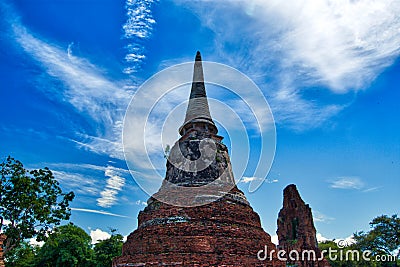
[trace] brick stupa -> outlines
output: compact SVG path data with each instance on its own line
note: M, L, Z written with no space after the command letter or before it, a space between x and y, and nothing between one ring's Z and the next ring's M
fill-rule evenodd
M198 51L195 60L192 86L185 120L179 131L181 137L172 148L167 161L165 178L159 191L147 200L148 206L138 214L138 228L130 234L123 246L122 255L113 260L113 267L132 266L218 266L222 267L253 266L282 266L282 262L276 260L275 255L261 262L257 257L257 252L267 247L268 251L276 250L276 246L271 241L271 236L262 229L259 216L251 207L243 192L236 187L227 148L222 142L222 137L217 135L218 130L210 114L204 81L201 56Z

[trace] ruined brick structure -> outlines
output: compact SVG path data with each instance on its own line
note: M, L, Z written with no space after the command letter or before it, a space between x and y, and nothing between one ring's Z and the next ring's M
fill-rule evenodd
M312 255L310 259L305 251L314 251L317 259L321 256L321 252L318 248L316 236L316 230L314 226L311 208L302 199L295 185L291 184L284 189L284 194L283 207L280 211L278 217L278 228L277 232L279 241L278 249L286 251L287 264L291 266L312 267L328 267L330 266L326 259L320 261L314 260ZM289 255L290 251L297 251L299 256L298 260L290 260ZM297 258L297 254L292 252L292 258ZM302 258L303 251L305 257Z
M132 266L221 266L230 267L247 266L283 266L281 262L277 261L275 255L261 262L257 257L257 252L267 247L268 251L276 250L276 246L271 242L271 237L261 227L259 215L253 210L242 191L236 187L227 148L222 142L222 137L217 135L218 131L210 115L206 94L200 53L198 52L195 59L193 81L185 120L179 131L181 137L172 148L167 163L166 175L160 190L150 198L147 207L138 214L138 228L130 234L123 246L122 255L113 260L113 267Z
M0 234L0 267L4 267L5 265L4 261L3 248L3 242L5 241L6 237L6 235L2 234Z

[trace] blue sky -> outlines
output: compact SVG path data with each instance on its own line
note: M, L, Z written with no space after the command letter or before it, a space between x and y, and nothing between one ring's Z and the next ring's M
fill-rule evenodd
M399 119L400 51L400 3L394 0L322 1L198 1L74 1L16 0L1 2L0 7L0 101L1 105L0 136L1 158L11 154L30 168L50 167L65 190L73 190L77 196L73 203L72 221L89 231L100 230L94 233L100 235L110 227L118 229L125 236L137 227L137 215L148 198L131 176L124 159L121 138L124 114L132 97L143 82L166 67L193 60L197 50L201 50L204 60L227 64L251 78L260 89L269 103L276 124L276 154L267 182L251 194L245 181L238 184L260 215L265 231L275 235L277 214L282 205L282 189L291 182L297 184L302 197L312 207L318 232L326 238L344 238L359 230L368 230L368 222L377 215L398 213L400 181L400 123ZM251 147L257 148L261 140L252 137L257 132L245 123ZM235 100L225 93L212 92L208 86L208 95L219 101ZM170 95L170 101L186 99L187 88ZM223 132L229 144L229 125L220 125L228 129ZM158 154L157 165L164 166L163 158ZM241 162L238 154L232 161ZM244 173L250 180L252 173Z

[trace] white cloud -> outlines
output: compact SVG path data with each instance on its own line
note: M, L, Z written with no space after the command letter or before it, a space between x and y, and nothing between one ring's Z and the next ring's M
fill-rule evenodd
M367 186L361 178L353 176L348 176L344 177L338 177L336 180L330 181L330 186L331 188L340 189L345 189L362 190L362 192L366 193L375 192L382 188L382 186L367 187Z
M234 30L250 38L246 42L251 46L242 52L249 53L249 58L258 66L269 63L278 56L282 58L276 63L290 70L295 64L299 75L305 74L311 78L327 84L334 91L346 91L350 89L358 89L371 81L385 68L391 64L400 53L400 34L398 30L400 26L398 15L400 11L400 3L395 0L383 0L378 2L373 0L362 0L356 1L340 0L332 2L328 0L298 1L294 0L288 1L273 0L269 1L257 0L247 1L241 0L217 5L212 9L206 5L190 5L203 16L205 25L222 34L221 39L217 39L222 43L240 38L232 34ZM229 12L222 14L218 12L220 8L230 8ZM237 20L232 20L232 14L237 15ZM242 28L235 27L240 23ZM225 25L230 21L232 25Z
M120 84L113 82L107 78L101 69L86 59L73 56L68 56L68 50L63 49L54 44L42 40L36 37L20 24L16 23L13 26L15 38L19 45L45 69L49 75L58 79L66 85L63 95L78 111L85 112L98 122L101 122L109 124L113 123L112 116L112 108L118 109L129 101L132 93L129 89ZM105 110L104 106L110 106Z
M121 138L122 128L122 121L115 121L113 125L108 125L111 127L107 129L113 128L113 131L110 131L103 136L99 137L100 136L92 136L87 134L77 133L77 136L79 136L79 140L69 139L76 144L80 148L82 148L98 154L107 155L114 158L124 160L123 151L123 147Z
M316 234L317 242L319 243L327 241L331 240L325 237L321 235L323 234L318 233Z
M253 177L243 177L241 181L241 182L245 183L249 183L253 181L260 180L261 180L261 178Z
M340 177L334 181L332 181L330 186L331 188L342 189L358 189L356 190L362 189L365 185L363 181L358 177Z
M276 234L275 234L271 236L271 240L273 244L274 243L276 245L280 244L279 243L278 235Z
M271 108L274 113L274 117L278 125L289 127L297 131L301 131L311 127L319 127L328 119L339 113L345 106L334 104L327 105L325 106L316 104L316 102L306 100L301 97L301 93L292 85L286 87L282 87L270 96L269 101Z
M71 104L82 116L89 120L89 125L93 125L90 131L96 134L88 134L84 132L78 132L76 137L73 141L79 146L94 152L109 155L114 158L123 159L121 140L122 120L124 115L125 107L127 106L135 88L132 84L132 79L129 81L116 81L104 70L86 58L73 55L73 43L70 43L67 48L62 47L43 38L39 37L24 26L18 18L18 14L14 14L10 6L2 6L5 10L12 32L12 37L20 47L40 65L46 72L48 76L44 79L41 79L39 89L44 91L49 97ZM58 87L54 86L53 81L48 77L53 77L55 81L60 81L64 86Z
M319 233L317 233L316 236L318 243L329 241L331 241L335 242L338 246L342 248L350 245L356 243L356 241L352 235L348 237L344 238L336 238L334 239L328 238Z
M45 242L43 241L37 241L36 238L30 238L29 240L29 244L33 246L37 246L41 247L43 246Z
M60 184L68 190L72 190L76 194L86 195L91 196L97 196L100 192L100 187L98 184L98 180L93 178L93 176L77 172L70 172L66 171L52 170L53 173L56 180L60 182Z
M105 188L100 193L101 197L97 199L97 205L101 206L102 207L110 207L114 205L117 201L117 196L118 194L122 189L125 184L125 179L122 175L122 174L119 170L119 169L111 166L107 166L104 173L106 177L108 177Z
M393 0L361 0L357 1L341 0L336 1L324 0L300 1L260 0L246 1L248 0L193 3L189 1L177 0L175 2L190 8L200 17L202 23L215 33L214 47L215 57L223 57L226 62L250 75L262 89L268 98L277 122L287 127L302 130L320 126L346 106L342 99L335 100L334 94L330 98L332 103L323 103L318 99L319 93L305 96L309 87L326 88L335 93L344 93L365 88L386 68L391 65L400 54L400 21L398 17L400 10L400 2Z
M97 229L95 230L91 230L90 232L90 236L92 240L92 244L95 244L99 242L100 241L107 239L111 237L111 234L110 234L106 232L101 230L101 229Z
M365 189L362 191L366 193L373 192L377 191L383 187L381 186L376 186L378 187L373 187Z
M140 205L147 206L147 202L146 201L138 200L134 203L137 205Z
M63 47L35 34L23 25L18 16L13 10L11 5L2 5L6 13L6 19L9 23L12 33L10 37L30 56L44 69L47 75L38 87L50 96L60 101L70 103L88 121L92 128L85 131L81 130L75 136L69 139L79 147L100 154L124 160L122 141L121 141L124 114L133 93L136 88L135 82L136 78L131 76L129 80L116 81L109 75L110 71L104 70L87 58L74 55L74 42L69 43L67 47ZM151 34L152 26L155 22L152 18L150 9L154 1L132 1L126 0L127 20L123 27L124 31L124 36L129 42L127 60L132 69L144 57L144 50L139 41L149 38ZM107 186L100 192L101 196L97 201L100 206L106 207L115 204L117 195L125 181L121 175L113 175L107 179ZM70 184L80 192L90 190L91 195L99 192L98 186L89 187L93 183L90 178L77 172L69 173L60 171L61 176L74 178ZM56 88L48 82L52 76L54 80L62 82L63 86ZM137 49L138 55L139 61L134 60L132 52ZM82 188L77 187L79 180L84 180Z
M116 167L110 165L104 166L89 164L54 163L47 164L47 166L51 167L53 173L62 186L68 190L72 190L77 194L94 197L97 199L97 204L102 207L110 207L118 202L118 195L125 186L129 187L129 190L135 190L136 186L126 185L126 184L126 177L130 175L129 170ZM99 181L105 181L105 185L104 185ZM102 180L104 176L106 179Z
M125 59L129 66L123 71L128 74L135 72L140 66L142 62L146 57L144 47L142 43L151 36L153 28L155 21L152 15L151 8L153 4L158 1L150 0L139 1L133 0L127 0L126 2L127 20L123 26L124 34L125 38L131 41L126 48L128 53L126 54Z
M316 210L314 210L313 213L313 218L315 222L321 222L328 223L333 220L335 220L335 218L330 217Z
M6 219L3 220L3 225L6 225L11 224L11 221L10 221ZM0 233L3 233L3 229L2 230L1 228Z
M85 170L102 171L103 173L106 169L106 166L103 166L91 164L82 163L78 164L74 163L45 163L41 165L46 165L52 169L61 170L67 170L70 172L81 172ZM128 173L130 171L123 169L118 169L119 171ZM113 163L115 162L110 162Z
M242 183L249 183L255 181L264 181L266 183L276 183L280 181L277 179L271 179L273 180L266 178L250 177L243 176L241 180Z
M92 213L94 213L98 214L111 216L125 218L130 218L130 217L113 213L108 212L100 210L96 210L83 208L71 208L71 210L76 211Z

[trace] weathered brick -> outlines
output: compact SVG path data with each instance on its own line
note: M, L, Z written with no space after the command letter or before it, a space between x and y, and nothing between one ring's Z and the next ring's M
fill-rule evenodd
M277 232L279 241L279 249L286 251L286 255L292 251L299 251L300 259L294 261L288 260L288 264L295 264L300 267L328 267L330 266L327 260L323 259L322 261L314 260L312 258L304 257L304 260L301 256L303 251L314 251L317 258L320 258L321 252L318 248L316 235L311 208L302 199L299 194L295 185L291 184L284 189L284 194L283 207L280 211L278 217L278 228Z

